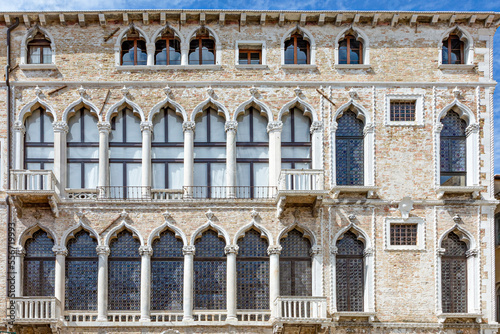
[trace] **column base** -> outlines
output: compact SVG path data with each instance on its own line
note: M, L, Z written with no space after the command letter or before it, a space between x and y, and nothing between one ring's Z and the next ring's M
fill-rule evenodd
M99 316L96 318L96 322L107 322L108 320L107 316Z
M183 318L182 322L194 322L194 318L190 315L188 316L183 316Z
M141 322L150 322L150 317L142 317L138 320Z
M236 316L227 316L226 321L227 322L237 322L238 320Z

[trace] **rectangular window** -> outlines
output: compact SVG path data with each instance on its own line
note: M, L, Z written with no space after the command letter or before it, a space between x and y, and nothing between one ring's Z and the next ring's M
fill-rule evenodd
M390 224L390 241L391 245L409 245L413 246L417 245L417 224Z
M262 50L258 49L252 50L254 49L240 49L239 52L239 64L242 65L255 65L262 64Z
M390 251L398 251L402 250L409 251L409 250L420 251L425 250L425 219L418 217L411 217L405 218L385 217L384 232L385 236L384 245L385 250Z
M390 106L390 122L399 122L401 121L406 122L415 122L416 106L416 101L391 101Z

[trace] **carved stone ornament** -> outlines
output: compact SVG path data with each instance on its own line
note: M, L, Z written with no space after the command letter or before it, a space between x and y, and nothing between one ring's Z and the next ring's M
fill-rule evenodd
M22 246L14 246L13 248L12 246L12 250L14 251L15 256L19 257L23 257L26 253Z
M235 121L228 121L226 122L225 123L225 130L226 132L231 131L236 131L238 126L238 123Z
M334 246L332 246L330 250L330 254L334 255L338 254L338 247Z
M252 209L252 210L250 214L253 219L255 219L259 217L259 213L254 209L256 208Z
M439 256L443 256L446 250L444 248L440 248L436 250L437 255Z
M475 123L474 124L470 124L466 129L466 136L468 136L472 133L476 133L478 132L480 128L479 124Z
M139 252L140 256L146 255L148 256L152 256L153 254L153 250L151 246L140 246L139 248Z
M457 88L459 87L455 87L452 92L454 97L457 99L460 99L461 97L461 91Z
M259 89L255 88L255 86L252 86L249 90L249 91L252 97L253 96L254 98L258 98L258 90Z
M215 215L214 214L211 210L210 208L205 214L208 219L211 220L213 219Z
M191 245L187 245L189 246L183 246L182 251L183 251L183 255L193 255L194 257L195 253L195 246Z
M230 253L234 254L238 254L239 247L236 245L228 245L230 246L226 246L224 250L225 250L225 254L230 254Z
M216 97L214 89L210 86L211 87L207 88L207 93L210 98L214 98L215 99Z
M269 133L277 131L282 131L283 125L284 124L280 121L276 121L272 122L269 122L267 126L267 132Z
M301 91L300 87L297 86L294 90L295 95L298 97L300 97L301 93L302 95L302 89Z
M80 86L77 90L80 96L83 97L84 97L85 93L86 95L86 90L82 87L84 86Z
M435 124L434 132L438 134L441 133L441 132L443 128L443 124L440 122L439 122Z
M476 257L479 253L478 249L470 249L466 251L466 257L472 257L470 256Z
M125 86L123 86L123 88L121 90L123 96L126 97L129 95L130 91L130 89Z
M372 256L374 253L374 249L372 248L366 248L363 253L363 254L365 257L370 256Z
M168 211L166 211L163 213L164 219L170 221L168 220L172 220L173 217L172 216L170 212Z
M367 123L364 128L363 130L363 134L365 135L369 133L373 133L375 129L375 127L373 123Z
M120 214L120 218L125 219L128 215L129 214L125 211L127 210L123 210Z
M352 87L348 92L349 95L351 99L356 99L358 98L358 94Z
M22 134L25 134L26 130L24 125L21 121L17 121L14 123L13 130L17 132L22 132Z
M110 133L111 129L111 127L110 123L106 122L99 122L97 125L98 131L101 132Z
M43 98L43 92L41 88L37 85L34 90L37 97L39 98Z
M183 131L194 131L195 129L195 122L191 121L186 121L184 122L183 123Z
M356 215L352 214L351 213L348 217L349 221L354 224L356 219Z
M463 223L463 221L461 217L458 214L456 215L452 218L455 223L458 224Z
M319 121L313 121L310 128L310 132L311 134L317 132L321 132L323 129L323 123Z
M56 256L59 255L67 256L68 252L66 248L67 247L57 246L57 245L53 247L52 250L55 254Z
M172 98L173 97L173 93L171 87L167 86L163 89L163 90L165 94L168 98Z
M140 125L140 130L143 131L147 131L152 132L153 130L153 126L152 122L141 122Z
M282 247L278 245L273 245L275 246L269 246L267 251L268 255L273 255L277 254L277 255L281 254L282 248Z
M398 209L400 212L403 219L407 219L409 216L410 211L413 209L413 202L410 197L404 197L399 204Z
M58 121L60 122L54 122L53 125L54 132L59 132L68 133L69 129L69 128L66 122L62 121Z
M79 219L83 219L85 215L85 214L84 212L80 210L80 212L79 210L76 214Z
M107 246L103 246L101 245L96 247L96 251L98 255L103 255L108 256L110 253L110 248Z
M310 254L311 256L318 255L322 253L322 249L321 246L313 246L310 250Z

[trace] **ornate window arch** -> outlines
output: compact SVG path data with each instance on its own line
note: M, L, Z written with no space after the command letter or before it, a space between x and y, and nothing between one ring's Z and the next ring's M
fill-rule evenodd
M186 49L188 50L187 59L187 65L221 65L221 54L222 48L218 36L212 28L206 26L202 26L194 29L191 33L188 34L189 37L186 41Z
M334 46L335 48L335 53L334 57L335 61L335 65L344 64L351 64L349 65L357 64L370 65L370 45L368 37L363 31L356 27L348 27L341 31L341 33L336 37ZM354 51L354 49L360 50L357 52L358 56L358 62L348 62L347 53L349 51ZM342 58L341 54L345 49L346 56ZM355 48L352 50L348 50L352 43Z
M154 65L162 65L166 66L173 65L181 65L182 56L181 53L181 41L180 34L174 28L167 25L156 32L153 36L152 42L156 43L155 44L154 59Z
M55 255L53 249L55 242L51 235L39 227L36 231L31 230L29 238L25 241L24 246L25 254L23 268L23 296L54 296L55 272Z
M55 58L56 52L54 38L47 29L40 27L38 24L27 31L27 32L23 37L21 44L21 52L20 65L46 65L55 64Z
M26 115L25 122L24 159L24 169L53 169L54 157L54 132L53 128L54 120L53 113L49 111L40 103L35 103L30 109L30 113ZM40 184L39 186L44 186Z
M120 33L115 44L115 66L122 66L153 65L154 44L152 44L153 48L151 48L149 39L146 33L141 29L133 24L130 24L127 28Z
M301 27L295 27L285 33L281 40L281 65L315 65L316 44L312 34L307 30Z
M469 65L473 65L474 55L474 40L472 36L469 32L458 26L455 26L442 34L438 44L439 52L439 59L438 61L439 65L451 65L456 64Z

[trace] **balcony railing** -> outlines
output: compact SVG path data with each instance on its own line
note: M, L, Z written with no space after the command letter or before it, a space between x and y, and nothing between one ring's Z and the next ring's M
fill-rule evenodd
M282 169L279 179L278 188L279 191L324 191L324 174L323 170L309 169Z
M184 187L184 199L271 199L275 197L276 193L276 187L270 186L236 186L232 187L228 186L194 186L192 187Z
M277 309L277 316L281 321L288 320L327 320L327 302L326 297L313 297L291 296L280 296L276 298L275 305Z
M60 320L60 312L61 308L60 301L54 297L18 297L10 299L15 302L16 320L17 322L32 323L39 323L54 322Z
M98 193L97 198L98 200L115 201L151 201L151 187L147 186L97 186Z
M21 192L25 191L34 192L46 192L55 191L56 187L56 178L51 170L11 170L11 184L10 186L12 191Z

